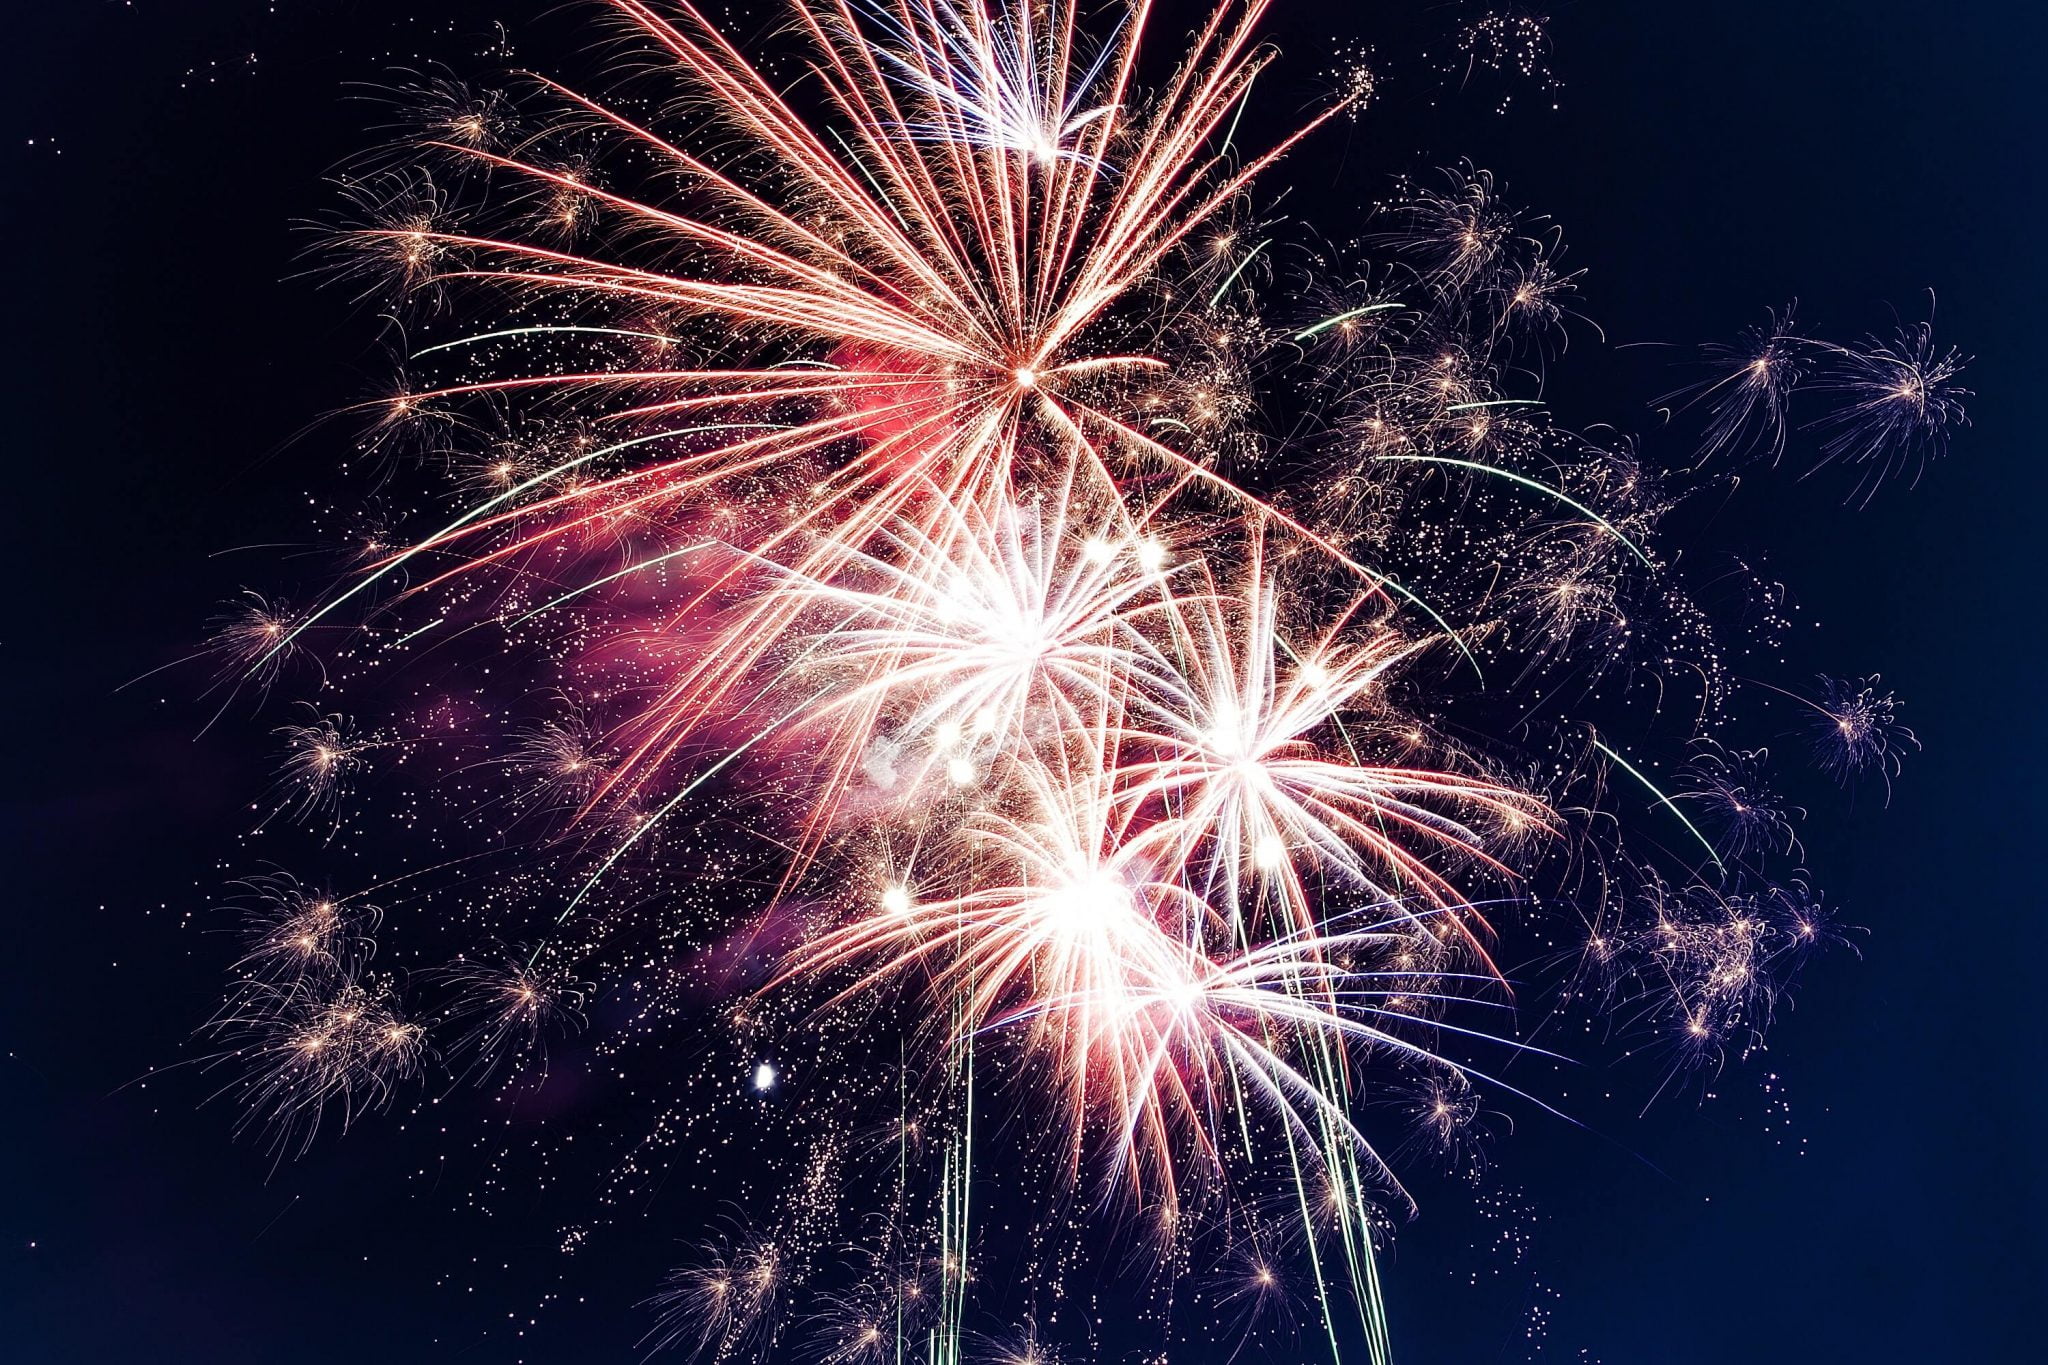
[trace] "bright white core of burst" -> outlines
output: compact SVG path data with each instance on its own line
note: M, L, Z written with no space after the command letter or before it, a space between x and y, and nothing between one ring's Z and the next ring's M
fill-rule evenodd
M1129 889L1113 875L1101 872L1083 874L1046 896L1043 904L1050 918L1064 931L1075 934L1086 934L1097 930L1115 917L1132 909Z
M755 1067L752 1077L753 1088L758 1092L765 1093L773 1087L779 1075L773 1064L767 1061L762 1061Z
M1207 737L1210 747L1219 755L1235 758L1244 756L1247 748L1247 738L1234 706L1226 702L1218 705L1213 713L1210 731Z

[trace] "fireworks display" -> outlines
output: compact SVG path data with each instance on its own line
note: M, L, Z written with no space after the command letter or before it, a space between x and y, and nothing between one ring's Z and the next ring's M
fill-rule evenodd
M610 0L602 37L631 55L611 93L530 78L500 93L437 77L406 90L407 140L351 165L333 275L404 312L402 383L356 413L381 487L437 486L425 509L346 523L349 567L300 608L251 594L217 622L214 685L251 700L300 688L258 822L300 821L330 850L391 819L418 866L355 891L318 891L276 872L240 884L247 943L220 1013L199 1032L206 1068L277 1157L458 1082L534 1103L565 1065L632 1079L589 1217L563 1230L568 1248L679 1170L704 1183L739 1114L778 1113L733 1227L678 1230L701 1249L650 1294L647 1348L726 1359L1039 1361L1086 1348L1084 1284L1119 1275L1154 1287L1161 1334L1389 1357L1379 1260L1410 1199L1407 1163L1480 1180L1490 1113L1557 1109L1532 1062L1583 1038L1658 1058L1648 1093L1684 1085L1754 1051L1800 961L1839 935L1800 866L1799 810L1774 790L1773 749L1888 789L1914 739L1876 678L1785 689L1732 671L1723 614L1768 638L1785 624L1772 584L1687 579L1664 528L1747 460L1782 456L1811 397L1821 463L1848 467L1856 500L1938 454L1962 416L1961 359L1921 324L1850 347L1808 339L1785 316L1703 357L1709 376L1662 403L1703 419L1697 446L1666 462L1552 419L1541 378L1584 322L1560 233L1471 165L1398 184L1344 242L1314 237L1273 210L1288 159L1331 120L1353 136L1385 82L1361 65L1276 145L1245 146L1240 122L1275 52L1257 38L1264 3L1225 4L1181 26L1065 0L796 0L770 39L741 38L681 0ZM1501 13L1465 28L1453 67L1556 86L1540 21ZM1799 713L1791 733L1746 718L1737 700L1777 695ZM518 1179L509 1145L489 1180Z

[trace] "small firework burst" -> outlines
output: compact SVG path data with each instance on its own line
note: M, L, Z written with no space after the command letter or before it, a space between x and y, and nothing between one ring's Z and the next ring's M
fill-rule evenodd
M1905 753L1921 747L1917 735L1898 718L1899 703L1894 693L1883 688L1879 675L1851 679L1819 678L1819 698L1809 703L1814 712L1812 736L1816 757L1823 769L1843 784L1860 775L1875 774L1884 782L1887 792L1900 771Z
M466 1079L480 1083L508 1071L545 1070L548 1039L571 1036L582 1029L589 987L567 975L514 958L501 961L457 962L440 974L451 995L444 1018L453 1035L448 1052Z
M691 1264L673 1271L663 1289L648 1301L658 1320L642 1343L653 1351L680 1350L708 1360L723 1361L763 1352L777 1337L780 1324L776 1311L789 1274L785 1253L773 1239L751 1235L728 1245L706 1244Z
M420 1076L427 1052L425 1028L405 1017L388 982L372 980L345 969L319 972L283 983L249 980L201 1033L222 1050L207 1059L208 1067L229 1067L235 1074L222 1093L232 1095L240 1109L236 1131L261 1132L275 1156L302 1155L330 1119L345 1131L359 1116L388 1107L404 1084Z
M1815 423L1829 433L1821 445L1824 460L1860 467L1860 498L1866 504L1881 483L1910 471L1915 479L1925 463L1945 453L1951 430L1968 422L1963 403L1972 393L1956 381L1971 360L1952 347L1943 349L1935 343L1930 322L1901 327L1889 338L1869 337L1861 345L1829 348L1830 364L1815 383L1816 390L1838 396L1839 406Z
M317 817L339 818L339 809L355 778L365 771L368 761L366 755L377 743L360 735L349 718L338 713L321 714L309 707L314 717L305 723L281 726L274 733L282 741L283 755L276 772L276 806L273 814L284 814L298 822Z
M581 807L602 784L616 756L608 751L603 738L579 712L572 710L561 718L541 722L524 732L505 765L528 784L522 800L537 807L557 809Z
M280 984L332 972L351 977L362 969L375 948L375 934L383 913L376 907L307 889L287 873L275 873L245 879L239 884L250 902L243 916L246 953L236 967L256 979Z
M1730 750L1710 741L1702 741L1685 771L1686 790L1677 797L1694 803L1718 834L1717 846L1724 860L1741 863L1763 855L1798 857L1798 845L1792 822L1804 813L1786 805L1770 787L1768 750Z
M1486 10L1459 28L1456 37L1457 58L1444 64L1446 74L1455 74L1462 88L1482 72L1497 76L1513 76L1534 84L1539 96L1552 99L1563 85L1549 66L1552 48L1546 17L1516 9ZM1512 87L1502 90L1494 112L1506 113L1515 99Z
M210 648L221 660L221 669L216 682L235 687L249 680L265 690L300 651L291 639L297 624L289 607L253 591L245 591L239 599L210 621Z
M1677 886L1648 877L1589 934L1582 954L1579 987L1601 999L1610 1026L1672 1059L1666 1085L1696 1073L1711 1074L1762 1046L1776 1007L1808 956L1841 940L1826 911L1800 879L1757 885L1737 879L1726 886L1697 881Z
M1795 304L1748 328L1734 344L1710 343L1699 348L1709 377L1657 399L1657 403L1685 409L1700 407L1708 414L1697 455L1702 464L1715 459L1745 460L1761 457L1775 463L1784 453L1788 431L1787 410L1793 395L1812 373L1815 345L1796 329Z
M1379 66L1373 48L1368 44L1356 43L1343 46L1338 50L1336 63L1329 73L1330 83L1346 109L1347 117L1354 123L1363 118L1377 96L1381 79Z
M1487 1170L1487 1144L1491 1136L1483 1120L1482 1095L1467 1076L1450 1070L1419 1074L1395 1089L1387 1101L1401 1113L1414 1134L1410 1145L1423 1151L1447 1173L1476 1183Z

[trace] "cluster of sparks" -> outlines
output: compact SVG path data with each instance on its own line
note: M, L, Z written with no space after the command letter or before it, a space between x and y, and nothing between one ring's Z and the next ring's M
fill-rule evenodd
M1970 358L1935 343L1931 323L1902 324L1889 336L1872 335L1855 344L1830 343L1802 332L1791 307L1746 330L1738 343L1703 346L1701 359L1711 376L1662 400L1706 412L1701 459L1781 459L1792 424L1791 406L1802 389L1832 398L1829 408L1806 424L1821 432L1820 463L1846 465L1858 476L1852 496L1865 503L1890 479L1919 470L1944 452L1952 429L1967 422L1964 404L1971 392L1957 381Z
M486 329L411 347L415 378L377 408L379 449L482 447L453 464L463 510L426 535L368 534L355 577L304 612L252 597L220 637L237 679L268 687L300 652L374 659L496 631L563 702L513 735L498 808L559 835L579 873L522 948L468 954L430 978L443 1003L412 1021L371 961L377 914L275 878L255 882L250 948L211 1035L243 1070L231 1088L296 1151L323 1118L378 1109L429 1063L429 1031L463 1080L536 1066L546 1037L577 1031L602 987L605 889L714 809L776 852L766 902L706 972L825 1017L915 1015L906 1045L954 1102L901 1113L889 1147L907 1171L920 1123L943 1130L931 1235L849 1299L829 1359L899 1358L909 1321L957 1357L972 1241L968 1194L976 1065L1027 1081L1064 1183L1110 1187L1173 1239L1244 1170L1287 1169L1333 1350L1334 1287L1348 1285L1383 1356L1374 1248L1403 1192L1357 1116L1387 1071L1414 1127L1456 1151L1479 1116L1478 1074L1443 1046L1489 1033L1457 1021L1510 1000L1489 915L1551 865L1587 882L1591 792L1617 770L1695 850L1670 881L1645 873L1591 911L1576 992L1705 1056L1761 1028L1792 961L1825 935L1816 909L1764 877L1798 848L1754 751L1702 746L1688 789L1669 796L1595 732L1521 760L1503 743L1452 740L1428 688L1460 674L1593 690L1654 626L1704 636L1652 550L1656 518L1676 500L1626 451L1571 445L1505 383L1574 314L1556 232L1503 206L1490 176L1467 169L1390 206L1385 269L1303 291L1330 305L1291 327L1265 323L1255 294L1275 267L1247 204L1253 182L1345 100L1262 154L1235 145L1246 95L1273 54L1253 38L1263 2L1215 9L1167 66L1145 46L1144 10L1095 37L1072 0L1004 5L805 0L791 9L804 80L777 79L684 0L609 0L617 20L683 84L695 126L539 80L559 118L544 134L515 134L513 102L440 81L421 91L433 176L377 171L357 183L373 214L349 243L435 315L495 318ZM790 1241L748 1235L674 1276L655 1341L732 1355L767 1349L773 1310L804 1267ZM1848 463L1887 463L1956 420L1955 364L1918 332L1894 346L1835 353L1862 396L1825 449ZM277 812L327 821L386 741L323 709L284 729ZM1708 448L1783 439L1782 405L1808 352L1774 328L1763 353L1717 385ZM1258 429L1255 373L1274 351L1342 383L1297 465ZM1805 701L1833 723L1837 771L1896 770L1891 702L1871 682ZM1277 1281L1270 1214L1230 1213L1231 1311L1261 1302ZM1700 646L1701 711L1731 685Z
M303 1152L330 1116L344 1129L358 1116L388 1107L403 1084L421 1075L427 1047L425 1028L403 1012L392 981L371 971L379 910L308 891L288 876L267 876L244 883L251 901L247 916L246 951L236 968L237 985L204 1034L224 1049L216 1060L236 1064L228 1087L243 1107L242 1123L271 1127L277 1150Z

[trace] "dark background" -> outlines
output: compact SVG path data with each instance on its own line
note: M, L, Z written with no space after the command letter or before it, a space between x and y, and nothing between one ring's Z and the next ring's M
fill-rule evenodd
M2023 1360L2043 1298L2042 1078L2035 979L2048 949L2038 890L2044 736L2040 593L2042 316L2039 66L2048 16L2023 5L1859 0L1561 3L1552 21L1560 109L1532 82L1444 88L1412 61L1416 37L1451 26L1455 10L1295 2L1272 25L1288 57L1263 95L1275 120L1312 94L1338 40L1371 41L1397 66L1383 106L1319 142L1281 174L1300 186L1289 206L1333 232L1394 173L1469 156L1565 225L1593 315L1616 343L1722 339L1787 299L1834 337L1921 315L1935 286L1940 335L1976 353L1974 425L1920 483L1846 512L1839 478L1752 480L1705 533L1791 585L1806 621L1772 676L1883 671L1924 741L1887 809L1880 790L1810 790L1809 860L1864 948L1815 962L1765 1056L1712 1088L1594 1133L1518 1114L1487 1201L1435 1187L1395 1250L1388 1295L1404 1361L1514 1360L1536 1358L1628 1362ZM341 497L339 435L289 436L377 381L371 319L299 278L297 221L333 210L323 171L362 145L373 114L343 87L424 55L468 61L508 22L522 61L574 70L570 20L537 3L71 0L12 12L0 91L6 277L5 606L0 612L5 866L0 882L0 1358L25 1361L629 1361L645 1319L631 1308L702 1211L670 1206L568 1258L515 1190L479 1211L432 1168L474 1112L375 1120L274 1173L190 1072L127 1084L179 1059L232 951L203 907L250 854L235 838L263 781L265 736L242 716L193 739L208 713L188 672L115 687L191 648L210 609L239 588L292 582L289 552L217 553L307 536L309 498ZM1585 332L1557 378L1577 400L1654 434L1646 399L1675 382L1656 351L1599 352ZM1626 1070L1579 1084L1639 1100L1656 1078Z

